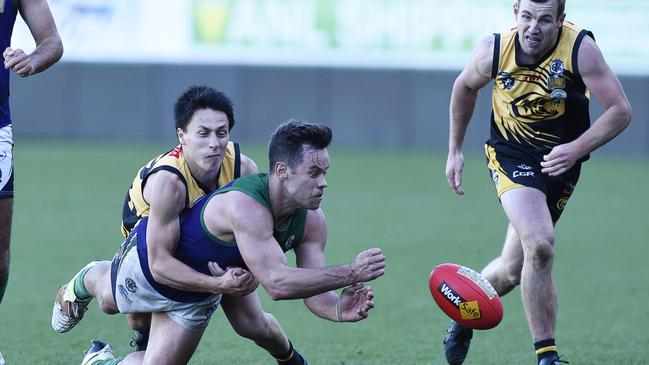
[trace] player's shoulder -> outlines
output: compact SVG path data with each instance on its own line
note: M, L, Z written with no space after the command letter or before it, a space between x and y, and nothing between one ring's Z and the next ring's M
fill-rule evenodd
M273 221L273 217L270 211L254 198L238 190L230 190L219 194L212 194L206 205L204 211L204 216L207 221L213 218L220 220L222 224L229 226L233 229L245 231L261 229L272 232Z
M326 217L324 213L321 208L313 210L307 210L305 221L305 236L309 236L320 235L324 234L326 238L327 224Z
M160 199L170 199L176 201L184 200L187 192L187 188L185 184L177 174L166 170L160 170L153 173L148 177L147 182L144 187L144 195L146 200L148 201Z
M472 66L470 69L476 70L480 75L487 78L491 78L492 68L494 60L494 50L496 46L497 38L496 34L491 34L480 39L476 45L471 56L470 63Z
M254 160L244 154L241 154L241 176L244 176L253 174L258 172L258 167Z

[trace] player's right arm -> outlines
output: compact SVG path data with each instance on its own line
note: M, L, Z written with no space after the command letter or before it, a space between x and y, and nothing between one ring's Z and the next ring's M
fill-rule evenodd
M351 264L318 268L289 267L285 254L273 236L273 218L270 212L254 199L238 191L231 191L213 198L205 209L205 224L213 235L225 237L233 233L242 256L248 267L273 300L305 298L348 286L358 282L367 282L375 279L384 274L385 259L380 249L375 248L361 252ZM318 245L323 251L325 242L305 242L301 244ZM324 229L321 227L305 227L305 231ZM320 224L325 222L321 219Z
M491 74L495 36L491 35L481 40L474 51L468 63L454 82L450 103L450 118L449 149L445 173L450 187L459 195L463 195L462 182L462 172L464 161L462 149L464 139L469 122L473 114L479 90L488 84L491 79Z
M175 174L167 171L158 171L149 177L144 189L144 198L150 205L149 221L147 227L147 245L149 266L153 277L159 283L181 290L238 295L246 295L256 288L255 280L249 272L240 268L228 269L219 276L211 276L200 273L177 259L173 256L179 237L180 228L179 215L185 205L186 193L186 187Z
M29 76L43 71L59 60L63 53L63 46L50 10L46 0L18 0L18 8L21 16L26 22L35 41L36 47L32 53L28 55L21 49L13 49L9 47L3 50L4 68L12 70L22 77Z

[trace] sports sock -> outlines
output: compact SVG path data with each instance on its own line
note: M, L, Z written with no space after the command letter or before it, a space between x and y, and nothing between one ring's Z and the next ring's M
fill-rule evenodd
M272 356L276 358L278 364L285 365L302 365L307 363L302 356L298 351L294 349L293 345L289 339L289 349L286 353Z
M107 360L101 360L93 363L90 365L116 365L122 361L124 359L122 358L115 358L117 359Z
M88 292L84 284L84 278L86 273L90 270L92 266L85 266L76 276L74 282L74 292L77 298L78 299L84 301L93 297Z
M546 357L552 356L557 354L557 347L554 338L544 340L534 343L535 350L537 357L538 361Z

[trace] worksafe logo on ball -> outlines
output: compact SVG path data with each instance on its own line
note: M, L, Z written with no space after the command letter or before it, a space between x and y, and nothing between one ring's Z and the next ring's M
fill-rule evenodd
M452 304L459 309L460 313L462 319L469 320L476 320L482 318L479 306L478 301L474 300L468 302L454 290L443 280L437 290L444 296L444 298Z
M465 302L460 303L459 309L460 309L461 318L465 320L476 320L482 318L481 313L479 307L478 300L473 301Z

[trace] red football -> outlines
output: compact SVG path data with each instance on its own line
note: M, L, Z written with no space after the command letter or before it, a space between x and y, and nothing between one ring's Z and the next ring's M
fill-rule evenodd
M467 267L449 263L443 263L434 268L429 277L429 289L435 301L442 310L446 314L454 320L466 327L476 329L490 329L499 324L503 316L503 310L501 301L496 291L486 278L479 273Z

